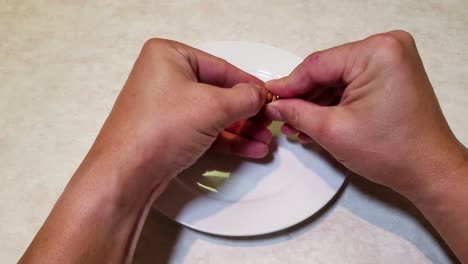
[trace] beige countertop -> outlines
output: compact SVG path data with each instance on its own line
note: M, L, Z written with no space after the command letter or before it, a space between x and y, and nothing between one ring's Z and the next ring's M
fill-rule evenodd
M336 1L130 1L78 1L2 0L0 7L0 171L0 258L4 264L16 262L46 217L72 174L86 153L117 96L144 41L152 37L168 38L191 44L215 40L239 40L264 43L284 49L303 57L311 52L365 37L371 34L396 29L404 29L413 33L444 112L455 133L464 144L468 144L468 35L468 2L463 0L439 1ZM137 250L136 263L416 263L451 263L450 255L428 224L409 203L391 191L353 176L344 191L320 214L295 227L277 234L247 239L231 239L206 235L184 228L154 211L148 219Z

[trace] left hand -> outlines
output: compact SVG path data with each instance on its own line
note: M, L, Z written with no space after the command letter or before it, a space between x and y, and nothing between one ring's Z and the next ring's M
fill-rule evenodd
M258 113L265 103L265 92L262 81L244 72L221 59L183 44L167 40L153 39L145 44L124 87L119 96L91 151L116 156L115 164L124 164L137 168L133 173L132 180L138 180L136 175L141 178L143 186L152 186L159 176L171 178L194 163L210 146L222 152L252 158L263 158L268 152L268 145L272 136L267 127L270 123L266 117Z
M165 187L171 178L192 164L211 146L224 152L247 157L259 158L267 155L271 134L266 127L269 123L265 118L257 114L264 105L266 97L263 82L220 59L177 42L154 39L145 44L110 114L89 153L70 181L51 213L20 261L25 264L40 261L47 263L130 263L142 226L153 202ZM111 248L108 241L113 241Z

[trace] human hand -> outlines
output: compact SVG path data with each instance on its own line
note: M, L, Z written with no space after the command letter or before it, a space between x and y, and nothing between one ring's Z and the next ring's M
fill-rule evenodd
M255 158L267 155L271 134L267 128L270 122L264 115L256 115L264 105L266 98L263 82L218 58L177 42L154 39L145 44L110 114L90 151L70 181L51 213L20 261L22 263L31 263L40 260L49 263L130 263L145 219L153 203L172 177L192 164L210 147L226 153ZM113 241L111 248L108 241Z
M153 39L147 42L135 64L133 69L94 145L90 152L118 153L118 161L114 164L126 164L133 168L138 168L138 172L132 171L132 182L141 179L145 186L153 186L155 181L159 179L153 175L170 178L194 163L210 146L219 151L246 157L257 158L265 156L268 152L268 145L271 139L271 134L267 127L271 122L261 114L256 115L265 103L265 92L262 81L242 71L223 60L180 43L166 40Z
M340 162L353 171L371 180L390 187L410 197L416 198L423 193L427 193L442 186L464 162L466 158L466 150L453 135L441 111L411 35L402 31L395 31L369 37L369 38L311 54L287 77L265 83L267 88L282 98L300 97L307 99L284 99L273 102L266 107L266 113L271 119L285 121L282 130L285 134L290 135L300 132L299 139L305 142L314 140L326 149ZM333 107L334 100L340 102Z

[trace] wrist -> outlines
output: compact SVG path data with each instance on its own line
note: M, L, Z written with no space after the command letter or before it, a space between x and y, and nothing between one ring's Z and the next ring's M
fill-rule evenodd
M112 205L118 205L119 210L126 211L134 209L142 208L155 199L154 195L162 192L165 187L173 176L169 171L156 161L147 160L144 155L136 153L129 148L134 148L127 145L123 146L116 144L95 144L91 149L75 174L71 182L75 182L81 186L94 189L88 190L93 194L100 197L107 197L106 200Z
M429 165L425 166L417 171L416 173L408 175L409 177L419 179L416 181L417 185L410 189L404 190L397 190L409 199L419 208L430 207L446 200L452 195L462 191L466 192L468 185L468 150L460 144L458 148L437 158L437 160L428 160Z
M434 227L441 236L442 236L449 246L462 262L467 261L468 257L466 246L468 240L465 235L468 231L468 226L466 223L466 217L468 214L468 206L466 202L468 199L468 163L466 153L466 149L462 149L465 154L464 161L449 171L442 181L438 181L433 184L431 188L426 188L421 191L411 199L414 204Z
M156 177L154 188L147 188L141 179L137 179L141 171L135 160L126 159L122 162L115 157L123 158L113 152L103 151L93 147L70 181L48 218L42 229L33 243L46 248L42 253L49 251L59 258L66 259L86 259L95 262L109 261L113 263L122 263L129 260L132 256L146 216L152 204L153 196L164 189L165 177ZM108 241L113 241L112 248L107 247ZM34 256L34 252L27 254Z

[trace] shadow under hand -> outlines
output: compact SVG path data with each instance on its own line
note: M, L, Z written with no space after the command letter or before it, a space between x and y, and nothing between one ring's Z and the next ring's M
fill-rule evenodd
M270 151L267 156L261 159L250 159L209 151L198 160L196 164L180 174L176 179L189 188L193 189L193 191L212 198L223 200L229 202L234 202L243 199L245 194L254 189L257 184L275 168L273 166L274 154L278 147L277 139L275 136L270 145ZM255 166L255 171L251 172L252 166Z
M256 160L225 155L209 151L195 164L177 176L159 199L154 203L163 213L153 208L147 218L140 237L135 254L134 263L144 264L149 263L166 263L171 262L175 259L183 259L194 239L193 234L181 238L181 232L184 227L166 216L177 217L187 205L202 197L208 197L217 200L222 199L227 203L216 203L216 206L204 206L199 210L191 210L190 217L184 220L194 221L207 217L228 206L230 202L234 202L241 199L259 183L275 167L270 165L274 160L274 154L278 148L277 138L274 137L270 145L270 152L265 158ZM246 164L255 165L269 165L259 167L254 175L241 175L237 172Z
M351 172L348 172L348 187L344 191L339 203L341 205L368 222L383 229L391 232L409 241L431 260L436 263L460 263L456 257L437 232L416 207L407 199L390 189L381 185L371 182L362 177ZM303 144L304 148L320 154L320 156L333 162L334 158L316 143ZM303 157L299 156L298 159L302 161L306 166L310 166L311 161L309 157ZM336 181L330 181L325 177L323 178L330 186L336 186ZM300 144L295 138L288 138L289 142ZM335 163L337 171L344 167Z
M299 155L297 158L310 170L320 171L321 173L317 174L332 188L337 189L341 187L343 183L343 178L346 178L350 171L340 163L329 153L324 149L316 142L312 142L305 144L300 143L295 137L287 139L292 144L299 144L305 149L314 155L303 156ZM326 174L323 172L327 172Z
M416 207L408 200L394 191L384 186L371 182L356 174L350 172L349 179L349 185L340 203L340 204L360 217L372 224L406 239L414 245L434 263L460 263L452 252L437 232Z
M299 154L298 149L305 148L310 152L310 155L297 155L295 157L300 160L310 171L315 171L320 178L330 187L336 191L330 201L318 211L314 214L301 222L290 227L271 233L259 235L245 236L224 236L214 235L198 231L196 231L206 239L214 243L224 243L231 246L238 244L243 245L247 242L255 242L255 245L262 244L269 244L284 240L302 233L306 231L322 221L331 210L330 210L338 201L346 186L345 174L347 170L332 157L331 155L316 144L310 144L304 145L294 140L289 140L287 149L295 154ZM282 175L285 176L292 176L290 175Z
M140 264L169 263L171 259L174 259L175 248L178 242L179 236L183 227L155 210L150 210L149 214L146 220L137 245L134 258L132 263Z
M275 136L270 145L270 152L264 159L250 159L216 153L212 151L208 151L192 166L177 176L155 203L155 207L164 214L172 218L176 218L183 223L193 223L206 218L227 207L234 202L252 198L247 196L269 173L275 169L274 154L278 146L277 139Z
M255 246L271 244L279 242L297 236L306 232L311 228L323 221L336 205L343 193L347 184L346 180L334 196L327 204L314 214L306 219L294 225L278 231L260 235L246 236L220 236L206 233L194 230L196 232L204 236L208 240L214 243L221 244L225 244L231 246L235 246L238 244L244 247L246 242L255 242Z
M212 152L206 154L193 166L182 173L171 183L170 188L156 201L156 207L166 215L177 218L179 222L192 223L209 217L238 201L258 198L251 195L258 195L257 185L276 168L275 157L278 153L278 138L276 135L272 141L270 153L266 158L259 160L245 159L217 154ZM184 237L179 238L182 227L156 212L152 212L144 227L141 241L139 243L135 259L137 263L166 263L177 255L176 259L188 251L190 247L187 243L192 243L196 237L208 240L215 243L223 243L233 246L247 243L254 245L273 243L284 240L304 232L323 220L342 194L347 184L343 184L345 172L343 167L321 148L311 144L305 146L313 155L306 155L301 152L302 145L298 143L288 142L286 153L292 153L305 167L318 174L326 185L338 191L328 203L312 216L293 226L276 232L263 235L238 237L212 235L197 231L184 231ZM251 174L253 170L244 168L253 165L262 165L255 168L255 173ZM238 219L238 225L250 219ZM180 249L180 243L185 245L185 249ZM282 175L281 180L285 176L294 176L292 175ZM209 201L217 201L211 205ZM185 214L188 207L190 212ZM282 188L282 184L275 184ZM325 175L319 172L326 171ZM200 199L204 200L197 204ZM165 251L160 255L161 250Z

